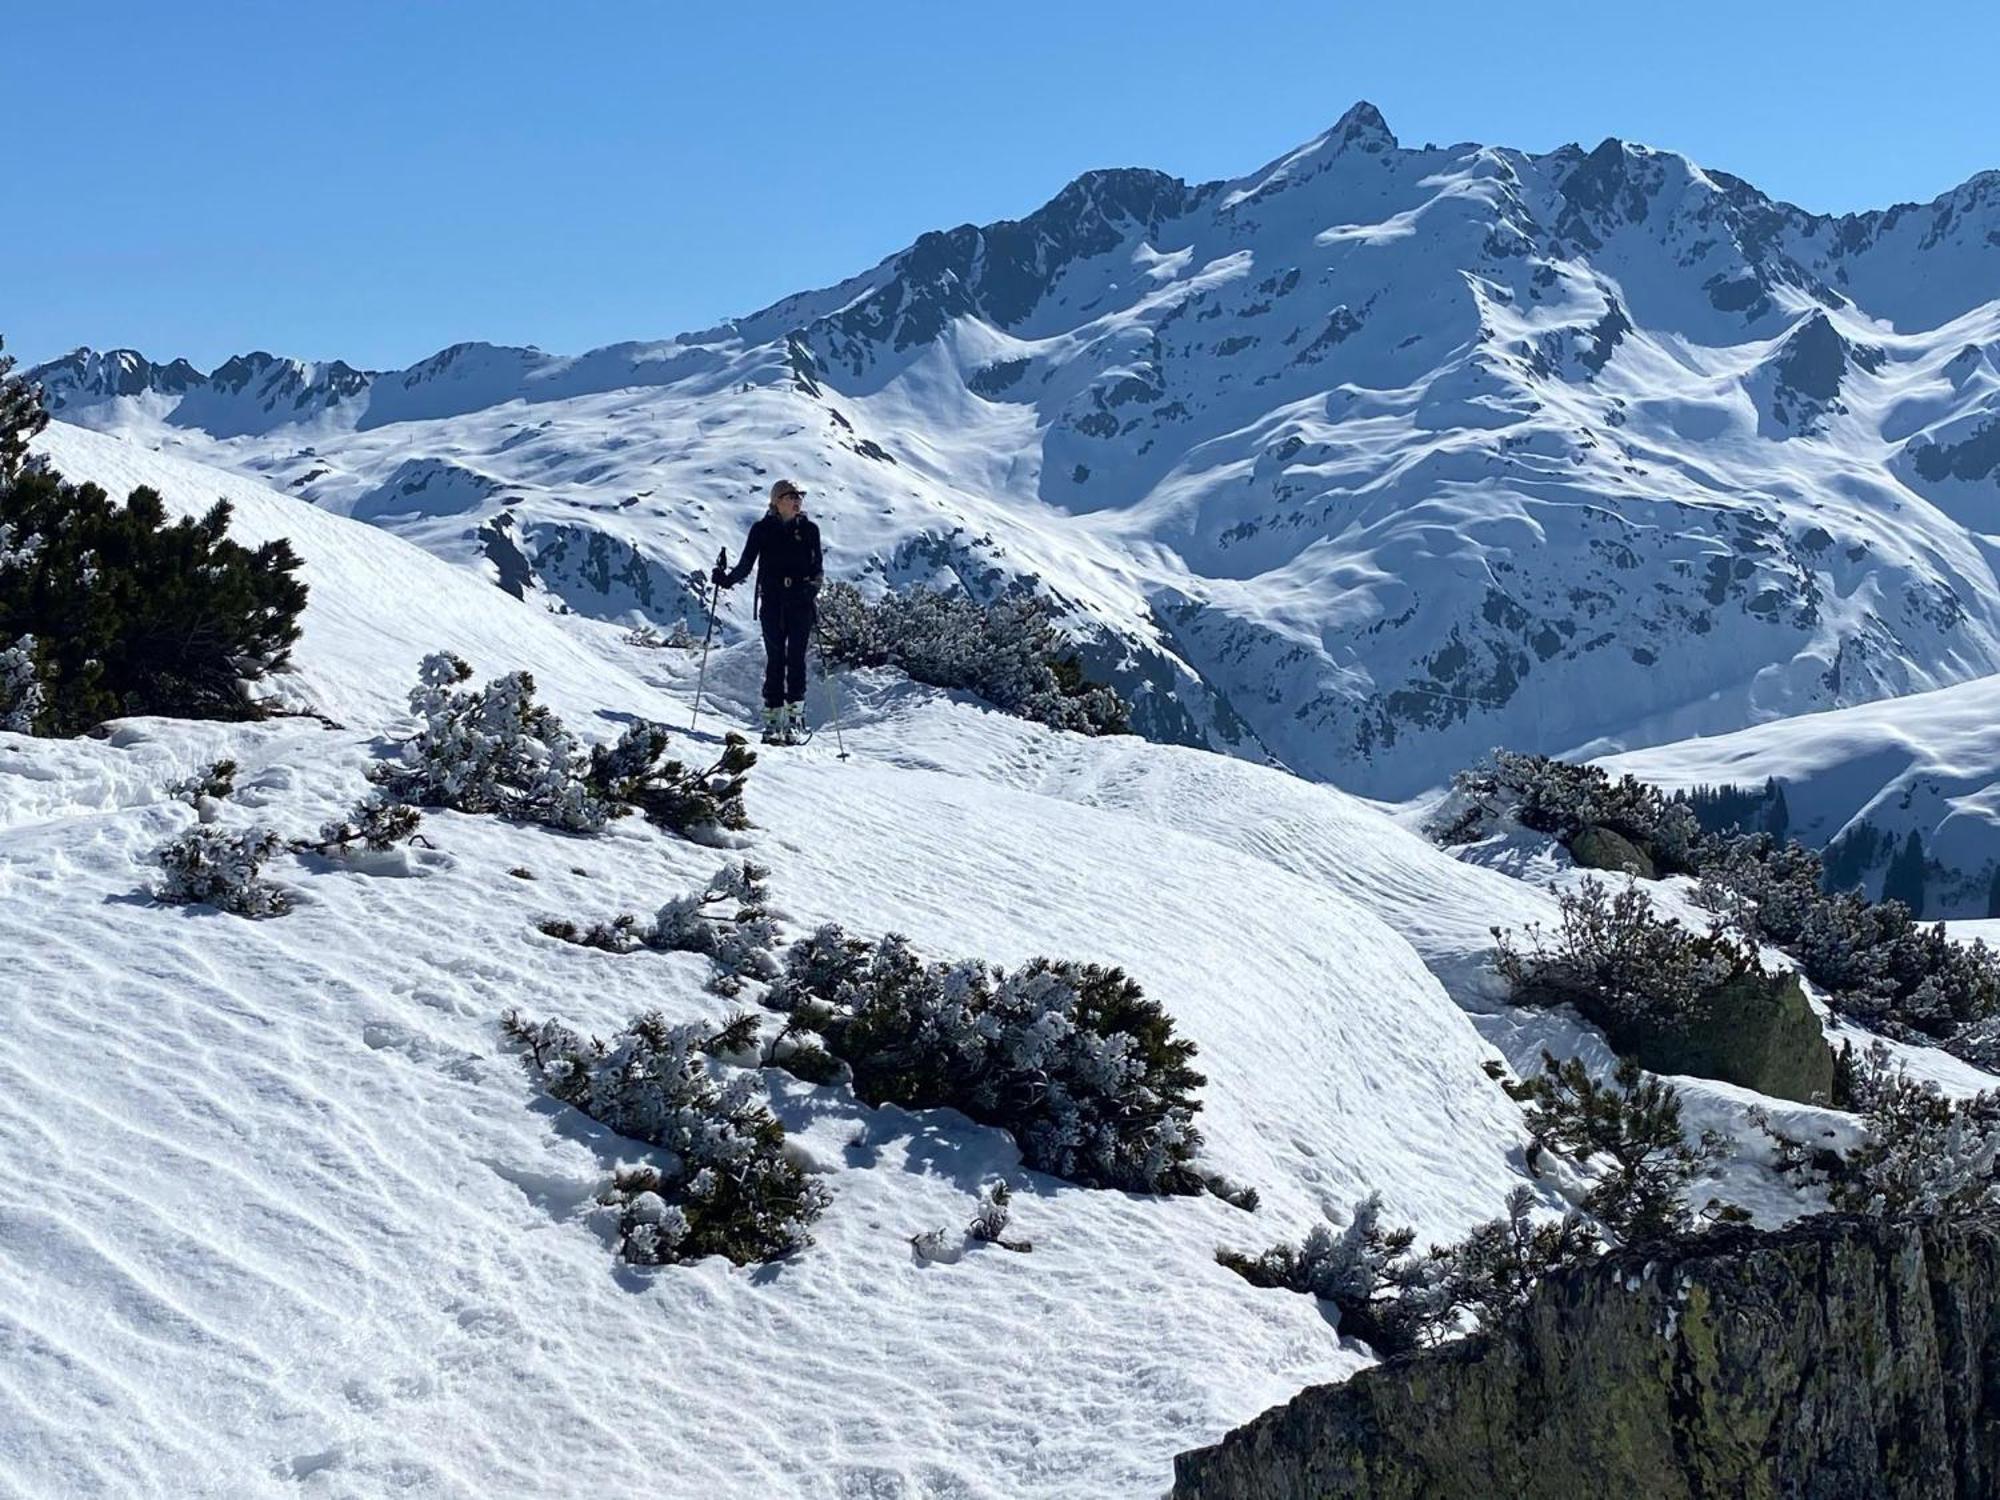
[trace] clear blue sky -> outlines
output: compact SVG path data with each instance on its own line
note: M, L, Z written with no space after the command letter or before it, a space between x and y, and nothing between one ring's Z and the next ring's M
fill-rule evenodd
M11 129L0 257L0 335L30 361L85 343L191 357L204 368L249 347L389 367L471 337L569 350L693 329L864 268L926 229L1024 214L1090 166L1151 165L1195 180L1240 174L1318 133L1359 97L1375 101L1404 142L1479 140L1536 149L1616 135L1680 150L1813 209L1840 210L1931 197L2000 159L1994 64L2000 56L2000 5L1991 0L1535 3L1098 3L1094 0L827 4L645 0L92 0L3 0L0 93Z

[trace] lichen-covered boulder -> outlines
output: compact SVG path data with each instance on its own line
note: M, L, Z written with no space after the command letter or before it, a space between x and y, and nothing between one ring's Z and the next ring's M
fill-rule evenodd
M1582 867L1630 875L1649 880L1656 878L1656 865L1644 849L1623 835L1607 827L1593 825L1585 828L1572 839L1567 847L1576 864Z
M1793 973L1742 976L1705 997L1693 1012L1670 1025L1587 1013L1585 1017L1602 1026L1613 1047L1651 1072L1719 1079L1774 1097L1804 1103L1831 1098L1835 1060L1819 1019Z

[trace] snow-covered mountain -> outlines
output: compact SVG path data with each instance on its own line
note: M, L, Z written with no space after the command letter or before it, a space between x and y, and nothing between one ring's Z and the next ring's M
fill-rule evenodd
M1731 785L1754 788L1773 778L1784 788L1791 835L1817 848L1850 844L1845 873L1878 895L1890 857L1913 830L1918 834L1931 867L1923 915L1981 920L1993 915L2000 836L2000 678L1989 677L1917 695L1766 723L1730 734L1679 741L1603 758L1606 767L1669 789Z
M1964 682L2000 668L2000 173L1985 173L1929 204L1835 218L1811 215L1676 155L1614 140L1537 155L1481 145L1405 148L1365 103L1315 140L1241 179L1193 185L1144 169L1086 173L1027 218L933 233L858 276L709 330L572 357L472 344L390 373L247 354L209 375L129 353L78 353L38 371L60 416L255 477L591 616L675 619L688 605L681 579L738 540L775 474L805 481L840 571L886 586L953 580L982 595L1029 578L1065 603L1095 665L1135 695L1146 734L1228 749L1377 796L1412 796L1497 743L1556 751L1639 746Z

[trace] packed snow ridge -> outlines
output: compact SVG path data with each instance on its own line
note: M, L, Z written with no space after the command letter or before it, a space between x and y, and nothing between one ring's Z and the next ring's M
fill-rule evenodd
M1365 103L1318 138L1241 179L1195 185L1137 168L1086 173L1025 219L933 232L859 276L708 330L570 356L465 343L392 373L250 353L207 375L124 351L75 353L38 371L62 418L223 467L400 534L511 589L594 617L672 622L689 609L684 577L736 542L774 474L806 482L837 573L881 587L944 582L983 596L1026 582L1058 600L1097 670L1118 680L1150 738L1218 747L1376 796L1413 796L1496 744L1555 752L1633 748L1961 683L2000 669L2000 174L1986 172L1931 203L1834 218L1807 213L1677 155L1615 140L1539 154L1473 144L1406 148Z

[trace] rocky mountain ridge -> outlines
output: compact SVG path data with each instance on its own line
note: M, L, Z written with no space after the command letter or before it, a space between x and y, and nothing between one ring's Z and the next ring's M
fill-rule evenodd
M1614 141L1538 154L1475 145L1406 149L1364 103L1315 140L1240 179L1194 185L1141 168L1086 173L1026 218L932 233L861 275L701 332L567 357L468 343L395 373L247 356L214 373L83 351L39 371L60 417L174 447L387 527L567 609L670 621L692 608L682 579L738 539L772 473L807 481L842 570L870 586L1038 587L1061 602L1092 663L1136 697L1143 731L1268 759L1378 796L1414 795L1497 743L1555 751L1636 746L1948 685L2000 667L2000 174L1986 173L1926 205L1817 217L1674 154Z

